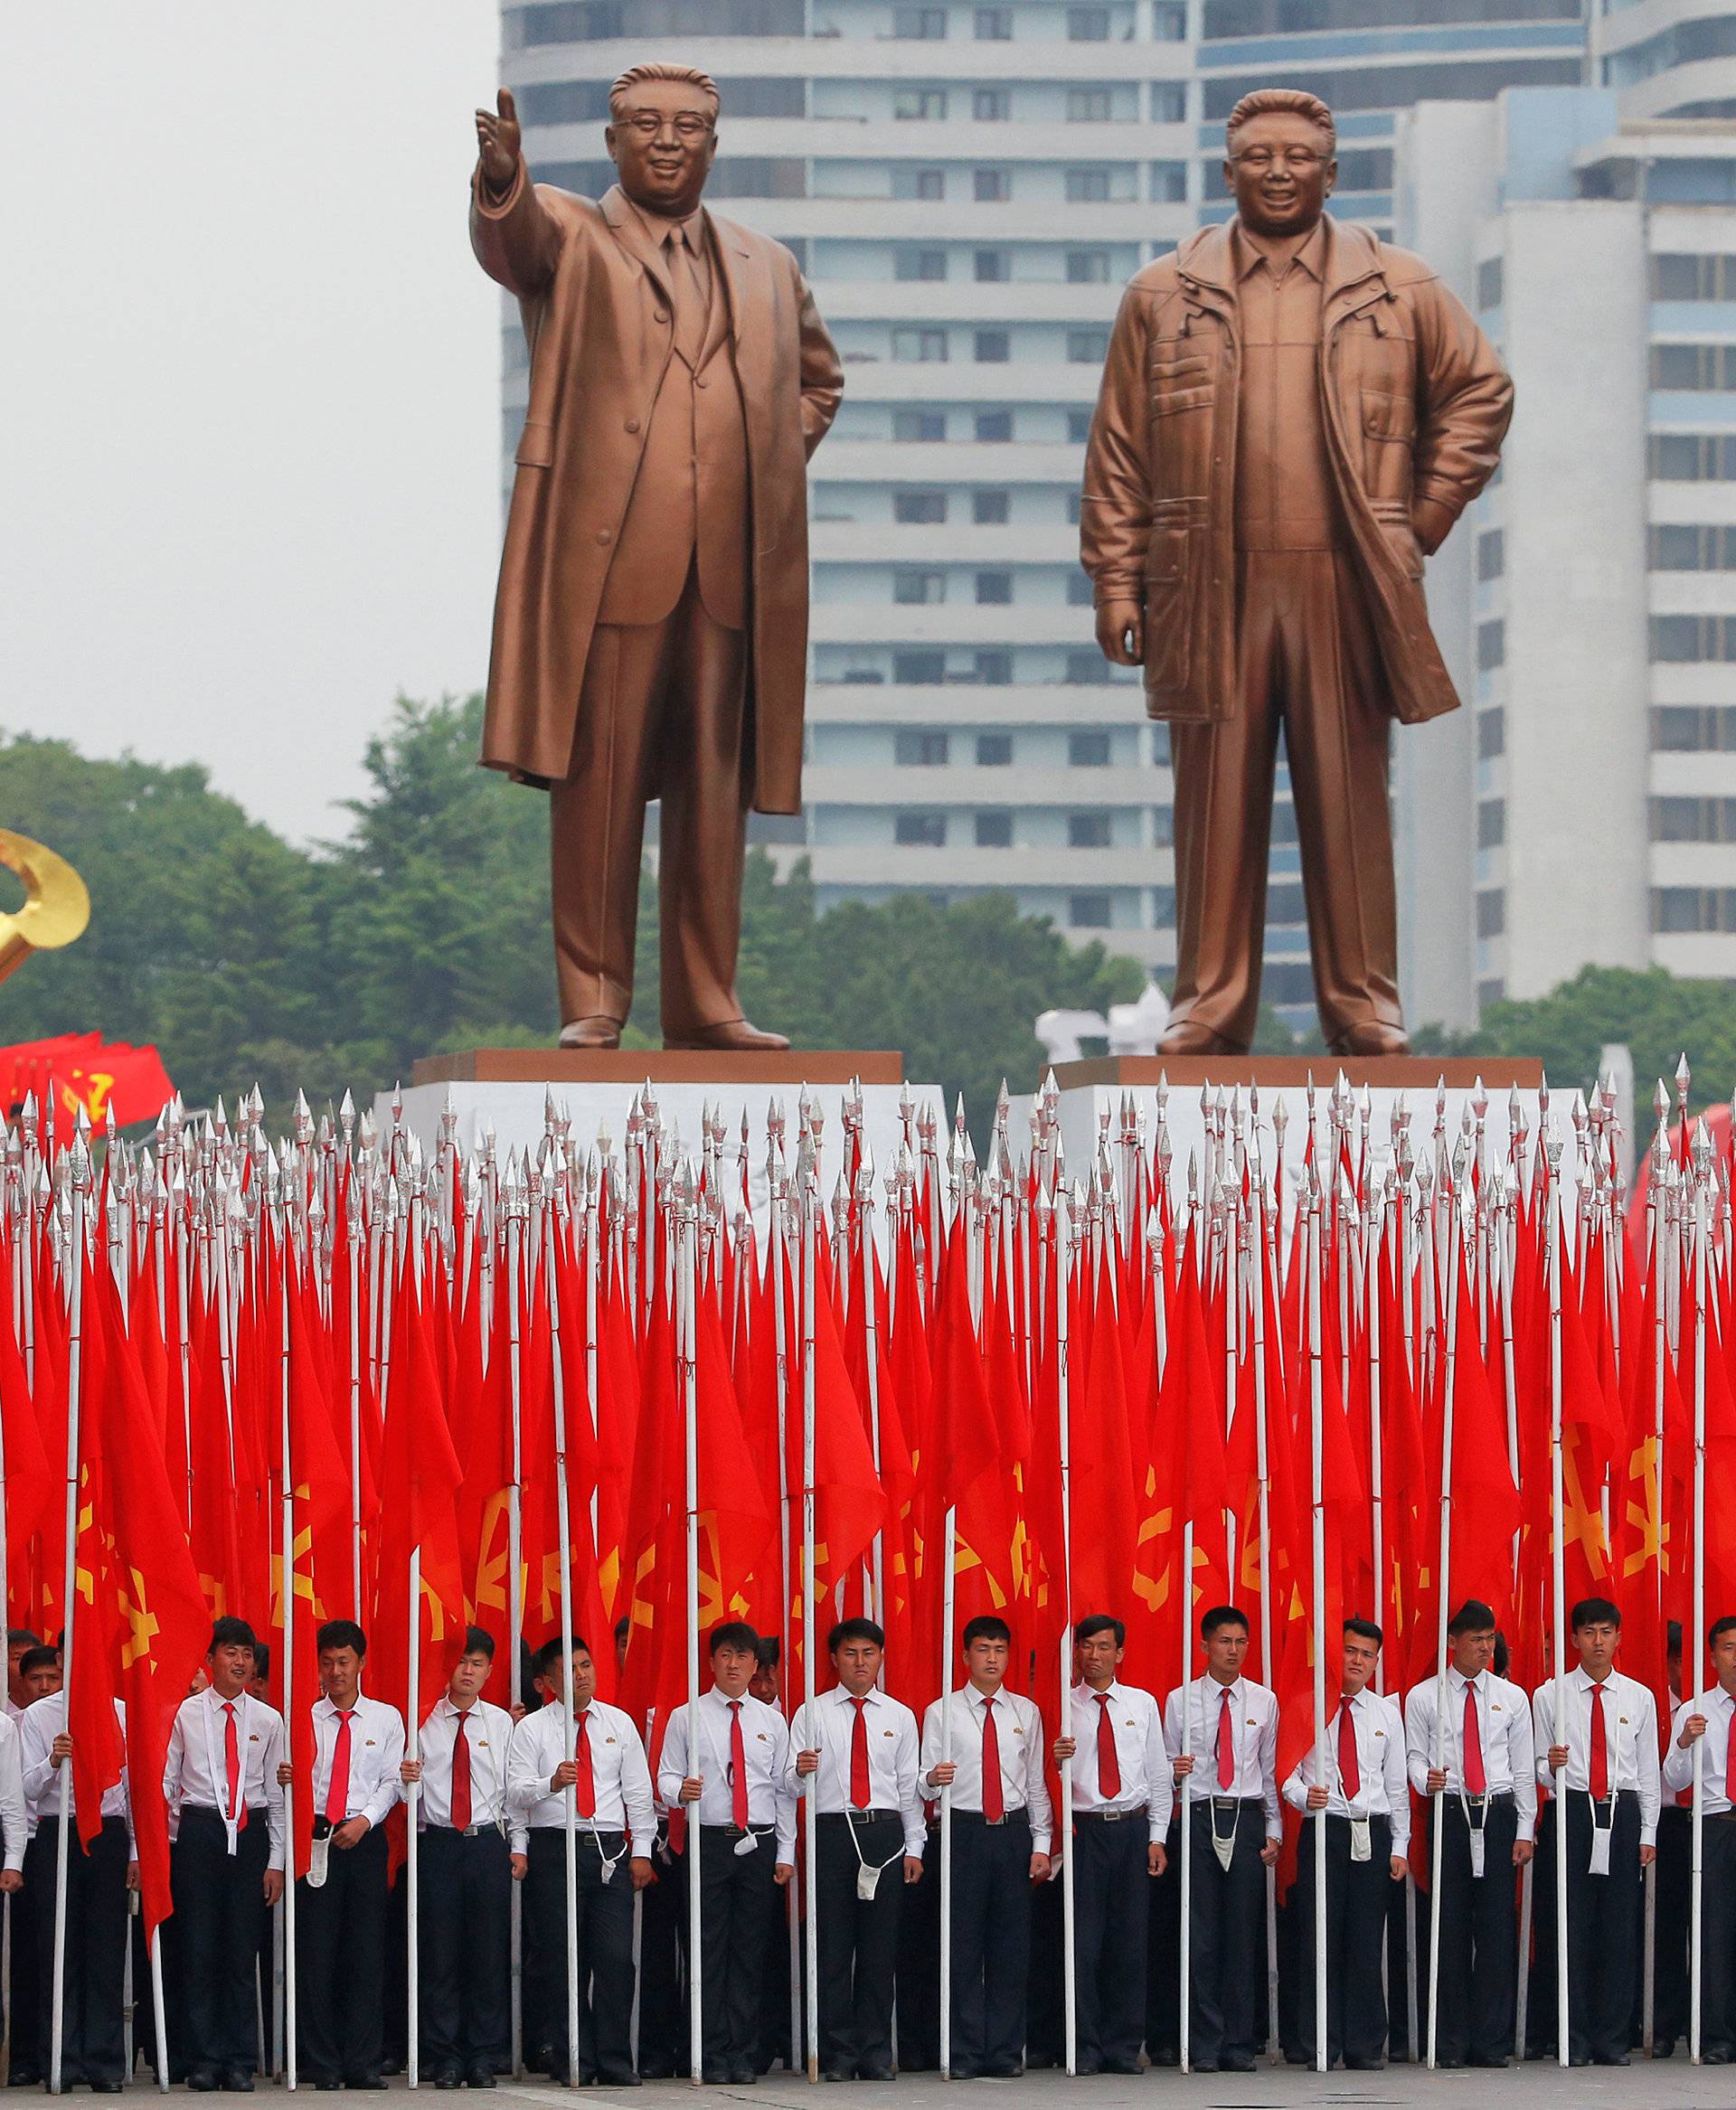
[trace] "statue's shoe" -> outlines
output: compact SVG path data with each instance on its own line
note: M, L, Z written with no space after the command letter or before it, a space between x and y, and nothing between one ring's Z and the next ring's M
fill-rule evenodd
M773 1052L788 1050L790 1044L787 1037L758 1029L742 1017L688 1030L677 1037L665 1034L665 1048L670 1050L721 1052Z
M1168 1026L1158 1043L1157 1051L1160 1056L1241 1056L1248 1053L1246 1048L1231 1041L1204 1026L1185 1020Z
M611 1050L620 1047L621 1022L602 1014L594 1014L563 1024L558 1043L562 1050Z
M1329 1042L1328 1051L1335 1056L1373 1058L1407 1056L1410 1051L1408 1037L1401 1026L1378 1022L1367 1022L1348 1029Z

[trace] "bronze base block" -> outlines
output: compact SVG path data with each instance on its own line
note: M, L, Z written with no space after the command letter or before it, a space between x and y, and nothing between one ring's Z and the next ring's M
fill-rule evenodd
M599 1085L741 1085L787 1087L795 1094L802 1086L843 1088L857 1079L865 1086L901 1085L905 1078L903 1057L898 1050L802 1050L755 1053L729 1051L648 1050L567 1050L551 1049L480 1049L416 1060L411 1082L417 1087L458 1083L547 1084L554 1087Z

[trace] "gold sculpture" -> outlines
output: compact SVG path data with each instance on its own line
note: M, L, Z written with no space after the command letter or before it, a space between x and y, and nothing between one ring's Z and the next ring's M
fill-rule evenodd
M79 938L90 919L90 897L83 880L67 862L42 845L20 834L0 828L0 863L16 872L24 883L27 899L16 914L0 915L0 983L15 971L31 951L61 948Z

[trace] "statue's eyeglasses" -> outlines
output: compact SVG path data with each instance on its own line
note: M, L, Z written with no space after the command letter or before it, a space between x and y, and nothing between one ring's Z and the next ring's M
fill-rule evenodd
M1269 148L1256 146L1230 156L1232 161L1241 164L1251 173L1257 174L1269 169L1278 160L1293 172L1305 173L1312 167L1324 165L1331 157L1303 147L1289 147L1278 154Z
M699 113L684 112L668 118L658 113L642 110L621 120L624 127L643 140L649 141L657 137L667 122L678 136L684 140L699 140L714 128L712 120Z

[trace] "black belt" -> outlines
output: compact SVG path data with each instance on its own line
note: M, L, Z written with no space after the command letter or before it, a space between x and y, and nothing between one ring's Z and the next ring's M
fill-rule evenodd
M1135 1819L1146 1814L1144 1806L1137 1806L1126 1809L1074 1810L1073 1816L1075 1823L1113 1823Z
M476 1823L461 1828L451 1825L429 1823L422 1827L424 1834L436 1833L458 1838L468 1838L486 1834L501 1835L501 1827L494 1823Z
M954 1810L953 1823L995 1828L1022 1823L1029 1826L1029 1813L1026 1806L1021 1805L1016 1808L1007 1810L998 1818L990 1818L979 1812Z
M714 1832L724 1837L739 1840L750 1832L760 1837L772 1836L776 1831L776 1824L752 1824L743 1827L731 1823L723 1825L705 1824L699 1828L703 1831ZM603 1835L619 1837L620 1833Z
M1227 1811L1232 1809L1264 1808L1263 1797L1241 1797L1214 1794L1207 1798L1195 1798L1196 1802L1208 1802L1212 1809Z
M860 1809L852 1807L842 1811L817 1813L822 1823L847 1822L854 1825L863 1826L878 1823L898 1822L900 1813L894 1809Z

